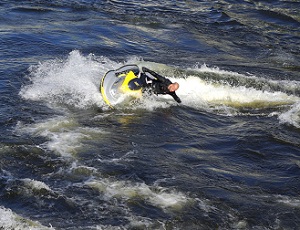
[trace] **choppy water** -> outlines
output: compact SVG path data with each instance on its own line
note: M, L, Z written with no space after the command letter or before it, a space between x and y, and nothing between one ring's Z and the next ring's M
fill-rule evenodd
M112 1L88 0L56 1L37 0L33 1L1 1L0 6L0 129L0 229L300 229L300 89L299 72L300 66L300 1L294 0L194 1L144 1ZM124 64L144 65L180 83L178 94L184 102L179 105L167 96L151 96L124 109L112 110L105 105L98 90L101 75Z

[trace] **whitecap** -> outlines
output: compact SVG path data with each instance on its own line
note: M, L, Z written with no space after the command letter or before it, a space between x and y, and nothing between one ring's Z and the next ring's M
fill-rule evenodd
M137 198L142 199L147 202L155 206L160 208L165 209L171 208L180 209L186 205L191 199L184 194L180 192L173 191L169 191L165 188L156 186L152 187L147 185L144 183L135 183L127 181L111 181L107 179L99 180L92 179L84 183L88 186L98 190L100 192L108 199L117 198L125 200L128 200Z
M21 230L25 229L38 230L55 229L53 228L52 227L49 223L50 227L47 227L40 224L39 222L24 218L20 216L15 213L10 209L8 209L2 206L2 208L0 205L0 229L8 229Z

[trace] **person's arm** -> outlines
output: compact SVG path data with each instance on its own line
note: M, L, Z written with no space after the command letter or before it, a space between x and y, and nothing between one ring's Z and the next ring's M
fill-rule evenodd
M142 67L142 71L145 73L148 73L155 77L154 81L155 80L160 81L160 82L165 83L166 81L170 81L170 80L164 77L149 69L145 67Z
M167 93L173 97L173 98L177 103L181 103L181 99L179 98L175 92L170 92L172 93Z
M151 79L154 80L154 83L152 83L152 88L154 89L154 93L159 94L167 94L171 95L176 102L181 103L181 99L177 96L175 92L171 92L168 90L168 86L173 83L168 79L147 68L146 67L142 67L142 71L145 73L149 73L150 74L157 79ZM155 81L157 82L159 83L155 83Z

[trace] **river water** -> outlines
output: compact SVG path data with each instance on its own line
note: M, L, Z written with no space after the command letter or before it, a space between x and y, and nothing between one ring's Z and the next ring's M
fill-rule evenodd
M29 1L3 0L0 4L0 130L0 229L299 229L300 221L300 0L220 0L204 1L98 0L33 0ZM179 83L178 95L183 101L178 105L171 97L153 95L114 110L105 105L99 92L99 82L104 73L126 64L136 64L147 67Z

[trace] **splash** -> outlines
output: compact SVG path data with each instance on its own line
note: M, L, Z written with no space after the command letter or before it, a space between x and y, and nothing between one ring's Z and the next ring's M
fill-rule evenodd
M195 67L182 70L162 64L144 61L136 57L132 57L122 63L115 62L105 57L96 57L92 54L85 56L78 51L72 51L65 60L57 59L44 62L29 68L31 84L25 86L21 89L20 94L24 99L29 100L38 101L55 108L66 108L73 107L82 109L86 109L94 107L105 109L109 109L103 100L99 91L99 85L101 77L109 70L118 68L125 64L136 64L140 66L146 66L180 84L180 88L177 92L178 96L182 99L182 104L186 106L220 114L237 115L241 109L253 110L275 108L293 105L299 101L299 97L291 92L299 91L300 87L299 82L292 81L288 82L270 80L253 76L222 70L216 67L211 68L205 65ZM145 95L142 99L126 105L126 109L136 110L141 109L150 111L160 108L166 108L179 105L168 95ZM286 119L282 117L281 120Z
M264 108L273 107L279 105L287 105L295 103L299 98L295 96L290 96L285 93L281 92L270 92L266 91L258 90L254 88L248 88L244 86L233 87L227 84L222 84L210 83L203 80L196 76L189 76L185 79L180 79L176 80L180 83L180 88L178 91L178 95L183 98L183 102L187 105L194 107L198 107L200 105L207 105L208 103L212 105L223 105L230 106L236 108L246 107L255 109L260 108Z
M82 55L77 51L73 51L66 60L52 60L41 63L37 66L29 67L31 84L22 88L20 94L25 100L41 101L50 104L62 104L66 106L72 106L78 108L87 108L94 105L98 106L102 106L103 104L99 90L99 85L100 77L105 73L106 69L110 64L102 65L90 55L86 57Z
M82 146L82 141L84 140L93 138L93 136L101 134L105 134L105 132L98 128L94 128L82 127L73 119L66 116L59 116L29 125L19 123L16 128L17 132L24 133L29 133L34 136L40 136L49 140L46 142L39 146L39 147L47 149L52 151L59 155L67 158L75 156L77 152Z
M49 191L51 191L50 187L43 182L34 180L33 179L25 178L20 180L21 181L22 181L27 188L33 190L39 190L43 189Z
M171 191L169 192L165 191L164 192L165 188L161 188L157 186L154 189L144 183L140 183L134 184L130 182L126 181L117 181L113 182L105 179L101 180L92 180L85 182L87 186L91 187L95 189L104 194L107 199L118 198L126 200L137 199L137 198L146 200L153 205L165 209L171 208L174 209L180 209L189 202L190 198L183 194L183 193Z
M293 126L297 128L300 128L300 102L296 103L291 107L291 109L286 112L282 113L279 117L280 122L284 124L288 124Z
M16 214L10 209L4 208L5 207L0 207L0 229L11 229L20 230L25 229L40 230L45 229L43 230L55 229L51 227L47 227L42 225L38 222L27 219L24 218Z

